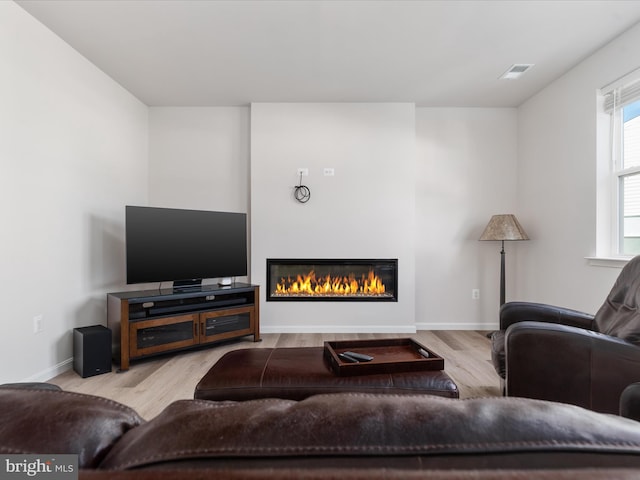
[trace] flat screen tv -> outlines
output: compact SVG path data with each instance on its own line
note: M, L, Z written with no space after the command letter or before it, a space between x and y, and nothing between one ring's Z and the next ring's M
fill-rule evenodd
M204 278L218 278L221 284L226 285L231 283L231 277L243 276L247 274L247 224L246 213L237 213L134 206L126 206L126 275L128 284L173 281L174 288L199 287Z

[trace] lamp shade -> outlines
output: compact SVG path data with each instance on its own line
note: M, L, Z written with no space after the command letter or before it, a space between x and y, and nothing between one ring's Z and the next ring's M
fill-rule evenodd
M482 241L506 241L529 240L529 238L524 230L516 218L514 214L501 214L499 215L493 215L481 236L479 240Z

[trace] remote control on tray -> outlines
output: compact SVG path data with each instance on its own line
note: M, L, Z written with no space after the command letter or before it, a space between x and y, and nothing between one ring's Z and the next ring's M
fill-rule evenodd
M373 360L374 357L364 354L348 351L347 352L343 352L344 355L351 357L359 361L362 361L367 362Z

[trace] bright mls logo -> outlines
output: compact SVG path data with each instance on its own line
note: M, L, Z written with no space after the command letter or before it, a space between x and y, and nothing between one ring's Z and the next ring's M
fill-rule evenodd
M10 479L14 480L35 478L39 479L62 480L77 480L78 476L78 455L4 455L0 457L0 480Z

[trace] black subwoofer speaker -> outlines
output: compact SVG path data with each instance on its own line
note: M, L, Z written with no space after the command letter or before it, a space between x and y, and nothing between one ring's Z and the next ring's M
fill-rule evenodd
M73 345L74 355L73 362L74 370L83 378L110 372L112 368L111 351L112 334L110 329L100 325L77 328L73 329Z

